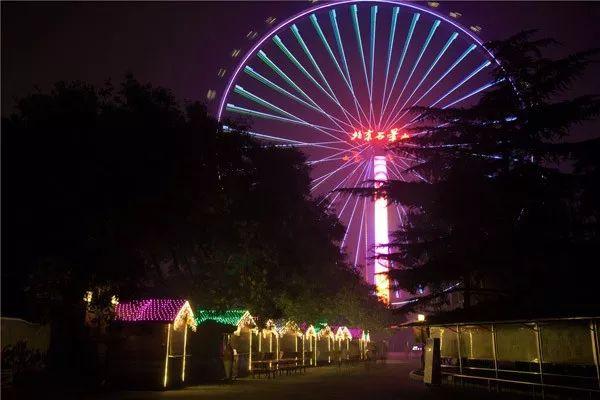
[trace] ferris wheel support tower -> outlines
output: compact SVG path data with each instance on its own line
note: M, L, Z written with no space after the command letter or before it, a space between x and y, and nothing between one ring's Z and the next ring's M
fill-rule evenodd
M377 197L374 203L374 222L375 244L375 253L376 257L373 264L372 275L367 277L368 281L376 286L376 290L377 296L387 304L389 304L390 298L390 283L387 273L389 270L388 260L382 259L377 256L388 254L389 233L388 226L388 205L387 200L383 197ZM386 156L375 156L373 165L375 184L375 189L380 187L388 180Z

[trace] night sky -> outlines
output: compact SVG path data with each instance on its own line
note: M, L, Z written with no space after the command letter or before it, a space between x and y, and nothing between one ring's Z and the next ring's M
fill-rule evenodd
M217 78L217 70L223 66L229 72L236 63L229 55L233 49L240 48L243 54L253 42L245 37L248 32L255 29L260 35L267 30L266 18L272 16L280 21L311 5L308 1L285 2L114 3L16 3L2 2L2 114L6 115L13 107L15 97L27 95L35 84L44 90L57 80L81 80L100 84L108 78L119 81L126 71L131 71L138 79L171 88L180 100L205 100L208 89L217 90L217 99L208 105L214 111L227 77ZM450 11L459 11L464 15L457 21L464 26L475 24L483 27L480 37L484 40L499 39L524 29L538 28L541 35L551 36L562 42L562 47L552 53L557 55L597 46L600 35L600 2L443 2L436 11L446 14ZM574 94L600 93L600 66L590 68L574 90ZM577 128L577 137L600 136L599 123L590 123Z

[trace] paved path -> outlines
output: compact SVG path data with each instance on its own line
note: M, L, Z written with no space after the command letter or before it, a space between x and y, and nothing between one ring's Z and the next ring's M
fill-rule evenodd
M340 369L334 366L309 369L306 374L285 376L274 379L240 379L230 384L206 385L190 387L179 390L160 392L120 392L91 397L87 399L118 399L143 400L147 399L226 400L262 400L275 399L279 400L340 399L346 400L355 399L365 400L378 399L410 400L417 399L459 399L463 400L480 399L506 399L507 397L480 391L462 391L449 387L433 389L425 387L422 383L409 379L408 374L416 365L414 361L393 360L385 364L371 365L368 369L363 365L344 366Z

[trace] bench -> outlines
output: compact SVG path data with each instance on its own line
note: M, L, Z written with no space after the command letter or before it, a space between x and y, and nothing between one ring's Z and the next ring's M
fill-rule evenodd
M275 378L277 371L277 361L275 358L275 353L271 352L265 352L256 360L252 362L252 376L254 377L264 375L268 378L271 377Z
M280 374L286 373L288 375L293 372L306 372L306 366L302 364L301 357L301 353L297 352L291 352L289 353L284 353L281 358L277 362L277 368Z

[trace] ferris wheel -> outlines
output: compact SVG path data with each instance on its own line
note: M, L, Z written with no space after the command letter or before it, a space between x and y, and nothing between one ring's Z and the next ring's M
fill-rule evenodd
M349 0L319 5L303 11L279 24L258 40L240 61L228 82L218 108L218 119L222 121L251 117L252 121L250 135L277 145L297 147L304 151L312 170L312 193L337 213L346 228L341 244L352 264L362 266L365 279L376 286L378 296L388 303L400 302L404 294L390 290L390 283L386 273L390 267L386 261L372 256L388 252L389 233L403 224L407 214L401 205L388 205L385 199L369 199L350 196L335 190L340 188L379 185L389 179L407 181L427 179L409 168L420 160L409 152L389 151L395 142L410 141L420 117L409 110L415 106L445 108L466 106L477 101L479 94L497 84L492 75L493 66L498 62L473 33L479 27L464 28L456 23L457 13L448 18L418 5L390 0L368 1Z

